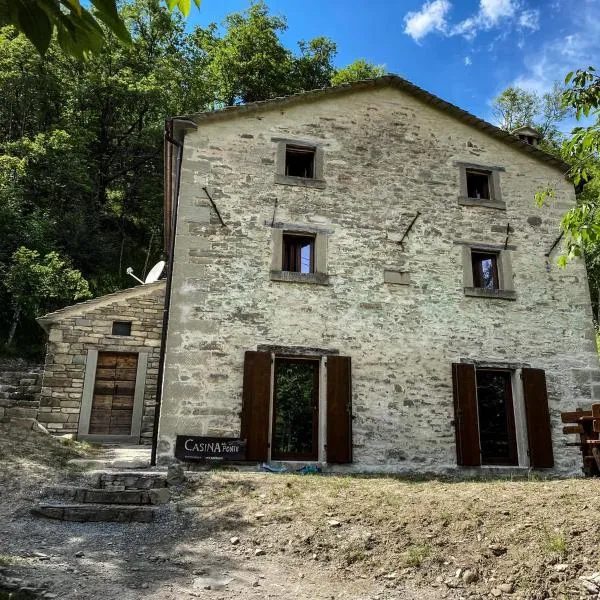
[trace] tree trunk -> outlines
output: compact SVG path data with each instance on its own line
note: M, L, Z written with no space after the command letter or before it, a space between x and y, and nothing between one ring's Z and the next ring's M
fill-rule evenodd
M8 336L7 341L7 346L11 346L12 342L14 338L21 311L20 307L16 307L13 314L13 318Z

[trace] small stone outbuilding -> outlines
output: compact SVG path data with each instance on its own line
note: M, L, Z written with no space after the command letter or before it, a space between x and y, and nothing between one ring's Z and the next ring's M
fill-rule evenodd
M165 281L159 281L107 295L61 309L39 318L38 321L49 335L38 417L39 422L54 434L75 434L78 439L107 442L150 443L152 438L164 303Z

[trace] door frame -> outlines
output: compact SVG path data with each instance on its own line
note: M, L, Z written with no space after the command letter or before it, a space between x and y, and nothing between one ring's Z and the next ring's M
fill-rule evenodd
M504 368L493 368L484 367L475 369L475 380L477 407L477 415L480 450L482 446L481 441L482 432L479 414L479 402L477 377L478 373L483 372L502 373L505 377L505 402L507 417L507 431L509 438L509 445L511 453L513 456L513 462L504 462L499 458L493 458L487 462L483 463L483 455L481 452L481 466L486 467L494 467L501 466L512 467L519 466L520 462L519 443L517 428L517 415L515 409L515 400L513 390L514 371Z
M84 378L84 384L81 399L77 439L95 442L120 443L138 444L140 439L143 411L146 376L149 352L133 352L129 349L118 349L110 348L90 348L87 353ZM130 435L117 435L89 434L89 429L96 376L98 356L99 352L106 352L130 354L137 354L138 358L135 385L131 430Z
M269 461L294 462L317 462L322 460L323 450L323 435L325 424L325 416L323 408L323 394L326 389L324 380L325 372L323 357L319 356L303 356L272 353L272 369L270 403L269 434L268 456ZM281 455L274 457L275 408L276 396L276 365L278 360L293 362L311 362L316 364L316 371L314 379L316 387L314 398L313 414L317 416L313 421L313 452L309 455Z

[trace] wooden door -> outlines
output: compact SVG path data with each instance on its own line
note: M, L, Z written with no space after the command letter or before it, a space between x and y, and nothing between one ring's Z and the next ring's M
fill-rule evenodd
M89 429L89 434L102 435L130 435L132 422L138 355L134 353L99 352L96 373Z

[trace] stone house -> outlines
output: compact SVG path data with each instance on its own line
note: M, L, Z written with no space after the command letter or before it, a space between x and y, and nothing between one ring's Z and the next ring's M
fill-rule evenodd
M41 317L38 321L48 334L47 351L39 405L38 421L51 432L57 434L74 434L80 439L109 442L150 443L153 429L164 304L165 281L159 281L100 297L61 309Z
M534 132L513 136L393 75L373 80L174 119L167 123L165 231L172 258L167 331L157 450L159 462L173 461L177 436L219 436L245 439L247 461L318 461L337 471L447 471L455 469L542 468L565 474L579 472L579 453L564 444L559 413L600 398L600 380L585 267L575 260L564 270L555 266L560 217L576 201L573 186L564 176L568 166L537 148ZM78 363L97 340L68 337L62 327L53 342L60 346L60 373L52 368L51 378L67 374L63 396L47 398L45 409L61 423L69 421L61 406L78 410L78 391L85 383L84 364L74 365L70 343L78 343ZM534 206L535 191L551 183L557 195L544 210ZM103 334L111 320L102 316Z

